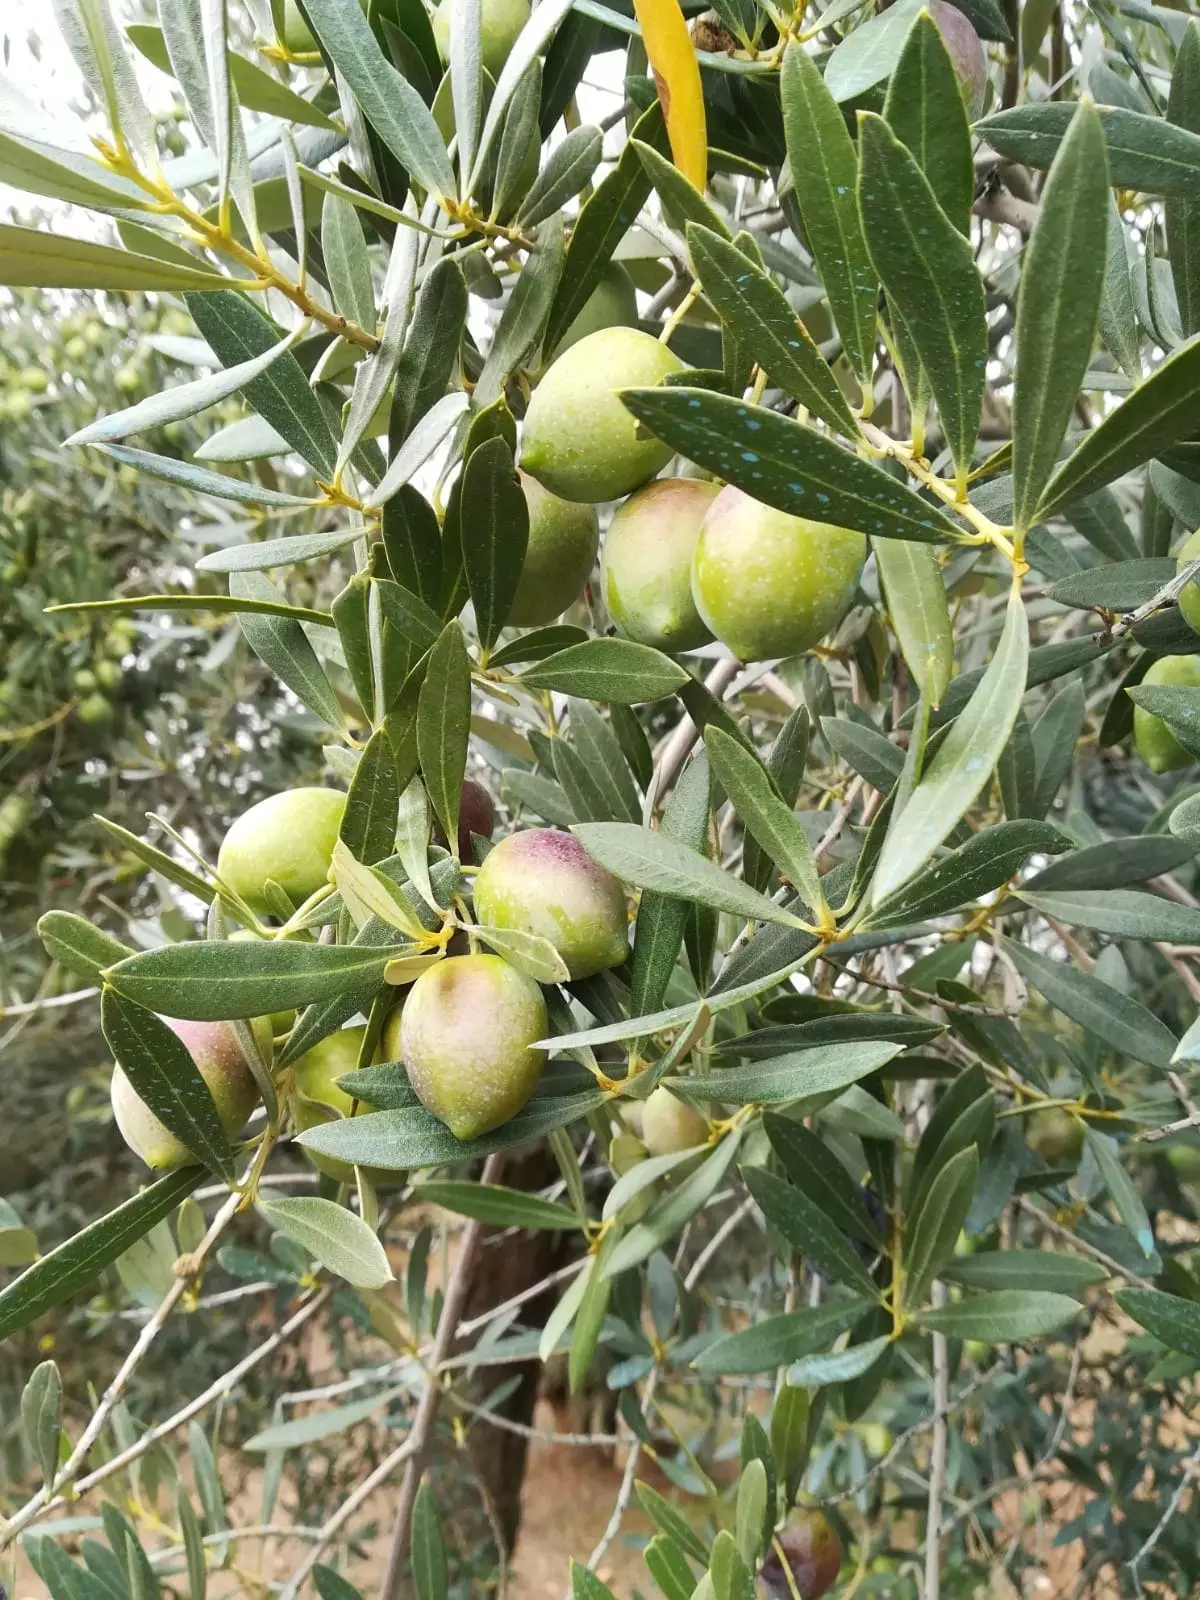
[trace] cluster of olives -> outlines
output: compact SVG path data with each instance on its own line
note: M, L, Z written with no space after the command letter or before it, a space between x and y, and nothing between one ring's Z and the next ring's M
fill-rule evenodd
M807 651L837 625L850 603L866 556L866 538L857 531L779 512L735 487L689 478L656 478L672 459L670 447L642 433L619 397L622 389L655 386L684 367L667 345L633 326L608 326L586 334L557 355L533 393L524 422L521 463L531 513L530 542L521 588L532 595L535 578L546 603L535 610L519 593L513 622L544 622L561 613L563 597L577 594L594 558L597 524L595 504L627 497L614 513L602 556L603 593L608 612L627 638L668 651L689 651L718 638L740 660L768 659ZM550 594L542 574L547 566L563 576L563 589Z
M447 955L424 972L398 1002L384 1025L379 1059L403 1061L419 1100L459 1138L469 1141L507 1121L520 1110L537 1086L545 1056L536 1046L550 1031L545 1000L535 977L540 969L516 952L507 956L474 952ZM534 828L511 835L490 850L475 877L473 894L475 922L484 930L538 936L553 945L572 980L622 965L628 955L628 913L624 889L569 832ZM281 793L252 806L228 829L217 859L220 882L258 915L270 916L277 885L298 906L326 885L346 799L340 791L311 786ZM259 1100L255 1081L231 1024L167 1021L189 1050L230 1134L238 1132ZM297 1131L351 1112L351 1100L337 1081L360 1064L365 1028L351 1025L321 1042L292 1067L292 1113ZM185 1162L188 1153L143 1103L118 1065L111 1094L118 1127L129 1145L153 1168ZM662 1089L645 1106L645 1147L656 1154L701 1143L708 1131L705 1121ZM464 787L459 855L469 857L473 837L490 837L494 811L486 789L470 780ZM255 1019L252 1025L263 1045L292 1026L291 1012ZM340 1182L352 1175L345 1163L315 1156L315 1165ZM236 940L259 937L248 928L232 935Z

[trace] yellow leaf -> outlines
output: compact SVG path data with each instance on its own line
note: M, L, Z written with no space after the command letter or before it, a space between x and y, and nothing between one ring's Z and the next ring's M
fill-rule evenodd
M678 0L633 0L647 56L657 82L659 98L663 108L673 159L678 170L702 193L707 185L707 137L699 63Z

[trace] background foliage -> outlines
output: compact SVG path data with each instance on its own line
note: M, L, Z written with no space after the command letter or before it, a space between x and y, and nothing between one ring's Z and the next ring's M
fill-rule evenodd
M539 1362L610 1395L628 1466L606 1539L562 1578L584 1600L635 1495L657 1530L645 1552L646 1594L748 1597L774 1536L820 1505L842 1541L841 1592L967 1593L1032 1577L1051 1538L1073 1546L1075 1592L1191 1592L1200 1578L1188 1521L1200 1316L1195 1217L1198 655L1191 533L1200 525L1197 382L1200 32L1184 7L1007 5L778 8L729 0L686 30L673 0L624 7L545 0L482 74L489 8L452 0L449 74L421 5L196 1L122 27L94 0L54 8L91 96L76 128L0 85L0 177L52 211L0 228L5 325L0 524L5 1123L20 1130L0 1211L7 1528L56 1597L259 1585L265 1549L288 1555L278 1587L342 1597L385 1506L396 1517L385 1589L433 1596L502 1583L521 1468L492 1447L525 1434ZM623 404L691 470L869 536L873 555L834 634L804 655L740 664L718 643L675 655L616 636L595 582L549 630L508 629L529 523L513 473L530 393L615 256L639 290L639 316L688 366L664 387L627 387ZM465 1146L417 1103L397 1061L355 1081L360 1113L290 1140L291 1064L307 1043L385 1005L469 918L469 879L447 849L468 770L498 798L502 826L569 825L637 903L628 966L571 984L539 946L555 1041L539 1092L511 1122ZM247 1018L299 1006L303 1019L261 1067L273 1103L237 1157L210 1138L194 1072L173 1084L175 1129L207 1162L143 1184L107 1121L97 989L110 1012ZM231 923L257 920L211 873L225 826L253 798L319 780L350 790L331 892L277 910L289 937L230 944ZM704 1142L648 1161L636 1111L660 1082L706 1116ZM354 1184L315 1179L300 1146L358 1164ZM335 1373L314 1387L306 1364L319 1326ZM151 117L138 77L179 109ZM636 1478L651 1457L670 1500Z

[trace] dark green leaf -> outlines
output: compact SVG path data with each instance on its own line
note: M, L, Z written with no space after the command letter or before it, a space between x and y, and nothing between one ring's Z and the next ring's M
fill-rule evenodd
M1073 840L1052 824L1028 820L1012 820L999 823L972 836L965 844L945 855L874 909L864 925L881 927L921 921L953 911L1005 885L1031 853L1057 853L1071 848Z
M449 1593L449 1581L446 1551L437 1510L428 1481L422 1481L412 1509L410 1560L416 1600L446 1600Z
M1060 1290L1081 1296L1086 1289L1105 1280L1108 1275L1106 1268L1066 1251L1002 1249L957 1258L942 1268L942 1276L949 1281L973 1288L993 1290L1006 1289Z
M743 1178L750 1193L769 1223L782 1234L787 1243L822 1273L867 1295L876 1295L878 1290L858 1253L821 1208L799 1190L769 1172L750 1167L743 1170Z
M463 564L474 609L480 645L486 651L490 649L508 618L521 576L529 535L529 508L514 467L512 452L504 439L492 438L473 451L463 468L459 514L461 519Z
M1016 359L1013 395L1013 522L1022 531L1030 526L1072 416L1092 351L1104 275L1109 199L1104 137L1098 113L1090 103L1080 104L1052 166L1040 199L1037 223L1023 256L1015 336Z
M1108 839L1099 844L1075 851L1026 880L1022 890L1037 892L1118 888L1143 882L1174 870L1195 853L1193 848L1175 838L1162 834L1145 834Z
M1158 194L1200 197L1200 135L1175 127L1160 118L1122 108L1101 107L1099 113L1107 144L1110 183L1119 188ZM976 130L1002 155L1035 168L1049 168L1066 134L1076 110L1071 101L1043 101L1005 109L976 123Z
M975 189L969 126L955 67L932 15L922 11L912 24L890 80L882 114L894 135L908 148L930 184L948 218L966 233Z
M1025 946L1006 939L999 941L1024 977L1034 985L1052 1007L1096 1034L1105 1046L1165 1071L1170 1065L1178 1041L1170 1029L1140 1002L1070 964L1050 959Z
M474 1218L496 1227L527 1229L574 1230L579 1228L579 1218L572 1209L519 1190L468 1181L430 1180L413 1187L414 1197L458 1214Z
M456 841L461 790L466 764L470 734L471 694L471 665L461 627L456 621L448 624L430 653L429 664L420 693L417 727L417 741L421 770L432 807L450 841Z
M522 673L519 681L528 688L551 689L588 699L631 705L664 698L689 680L687 672L670 658L654 648L622 638L597 637L559 651Z
M195 1158L229 1182L233 1176L233 1160L229 1141L212 1094L184 1042L158 1016L105 987L101 1000L101 1024L107 1044L143 1103Z
M1081 1312L1080 1304L1069 1296L1048 1291L1008 1289L971 1296L959 1302L920 1312L914 1319L919 1326L931 1332L940 1332L955 1338L980 1340L991 1343L1008 1342L1042 1337L1055 1331Z
M663 1080L683 1097L698 1100L726 1101L732 1104L780 1104L803 1098L831 1095L878 1070L894 1058L904 1046L899 1043L868 1041L845 1041L792 1052L770 1059L751 1062L717 1072Z
M1153 895L1129 890L1034 892L1022 889L1019 896L1043 914L1072 926L1089 928L1124 938L1191 944L1200 943L1200 910Z
M969 239L946 216L929 181L908 149L894 137L881 118L860 112L860 165L858 199L867 246L889 301L899 311L928 379L954 459L960 485L965 485L977 436L986 376L987 342L983 286Z
M385 729L378 729L371 737L359 758L349 790L338 835L354 857L367 864L375 864L393 853L399 801L398 775L394 753Z
M587 185L601 160L603 137L600 129L589 125L582 125L571 129L549 155L521 204L515 220L519 227L533 227L558 211Z
M1170 1349L1180 1351L1200 1359L1200 1303L1155 1290L1133 1288L1118 1291L1115 1298L1124 1311Z
M790 881L814 912L824 903L809 839L794 811L783 801L762 764L739 743L715 726L705 731L704 740L715 774L747 829L785 879Z
M92 984L99 984L101 971L133 953L132 949L92 925L76 914L63 911L50 911L42 915L37 924L37 932L49 956ZM206 889L206 897L211 897L211 890Z
M285 350L266 371L246 385L243 391L248 404L324 477L332 477L338 449L325 410L294 353ZM263 354L277 342L280 332L259 310L240 295L227 291L214 295L187 296L188 309L198 329L226 368Z
M360 981L381 980L386 961L409 953L407 948L318 945L289 940L240 943L221 940L170 944L125 958L103 974L106 983L133 1003L168 1016L211 1021L250 1017L336 998Z
M945 1163L927 1186L918 1212L906 1222L905 1232L903 1302L906 1307L915 1308L921 1305L938 1270L951 1256L969 1210L978 1179L980 1163L977 1149L972 1143Z
M701 1373L721 1375L751 1374L768 1371L830 1348L840 1334L860 1321L872 1303L868 1299L858 1299L824 1305L766 1318L747 1328L719 1339L703 1351L692 1363Z
M205 1175L202 1167L181 1168L160 1179L41 1258L0 1292L0 1338L5 1338L94 1281L102 1271L165 1217L200 1184Z
M735 245L708 228L692 223L687 228L687 243L707 298L738 340L739 348L759 364L775 383L836 430L854 437L859 427L829 367L803 324L798 320L782 290Z
M630 1007L635 1016L653 1012L664 1000L683 939L690 901L649 889L641 895L633 946ZM698 755L681 773L662 818L662 832L676 843L699 854L706 843L711 802L711 784L707 758Z
M865 386L873 367L877 316L877 281L866 246L856 200L857 159L843 115L812 56L800 44L791 44L785 52L780 81L784 124L792 181L808 240L852 368ZM897 6L890 15L896 16L904 7Z
M777 413L705 390L674 386L622 391L622 402L651 432L698 465L745 490L754 497L792 515L813 517L874 535L936 543L955 539L955 525L939 510L882 469L848 451L833 440Z
M768 1111L763 1117L763 1127L779 1160L793 1183L845 1232L868 1246L877 1247L879 1243L878 1231L868 1213L859 1189L836 1156L820 1137L800 1121Z
M10 287L25 287L133 291L180 291L228 293L231 280L197 266L193 268L97 242L65 236L45 230L0 224L0 283ZM86 206L100 203L138 206L137 197L105 187L89 189L89 179L80 188L77 175L73 175L74 199L87 192ZM12 155L16 153L28 159L30 153L19 142L0 135L0 170L13 174ZM97 166L101 186L106 184L107 174Z
M238 618L240 627L254 652L313 713L335 731L342 732L344 719L336 696L320 662L299 621L292 617L241 611ZM231 598L252 600L264 603L282 601L282 595L266 577L256 571L230 574Z
M1061 604L1082 609L1101 608L1118 611L1133 610L1149 601L1175 577L1176 563L1172 559L1154 557L1120 561L1088 568L1056 581L1047 590L1049 597Z
M444 257L431 269L418 294L395 375L388 441L393 455L408 438L414 427L446 392L458 357L468 309L468 295L461 268L453 257ZM404 573L393 564L393 572L397 579L434 605L435 595L415 580L415 573ZM387 538L387 514L393 502L389 500L385 510L384 533Z

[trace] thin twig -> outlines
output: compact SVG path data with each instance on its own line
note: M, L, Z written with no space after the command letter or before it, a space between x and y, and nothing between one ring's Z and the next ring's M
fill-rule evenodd
M948 1428L949 1378L948 1347L945 1334L934 1332L932 1340L933 1366L933 1434L931 1444L929 1484L927 1504L924 1600L940 1600L940 1557L942 1522L942 1499L945 1487ZM945 1286L939 1282L932 1285L931 1302L936 1307L946 1305Z
M91 998L99 994L99 989L95 986L63 994L40 997L6 1006L0 1006L0 1020L5 1020L9 1018L35 1014L42 1011L69 1006Z
M693 719L689 715L685 715L660 748L655 761L660 796L672 783L700 736ZM717 661L705 680L705 687L719 700L742 669L739 662L729 659Z
M321 1527L320 1533L298 1568L281 1592L281 1600L294 1600L317 1561L342 1528L376 1489L385 1482L398 1466L412 1457L416 1441L411 1434L373 1470Z
M442 1391L439 1375L457 1336L483 1234L483 1224L474 1218L465 1229L443 1303L427 1379L410 1432L410 1449L399 1495L386 1570L381 1589L381 1600L397 1600L409 1545L412 1511L430 1446ZM504 1163L504 1153L489 1155L480 1180L484 1185L497 1183Z

